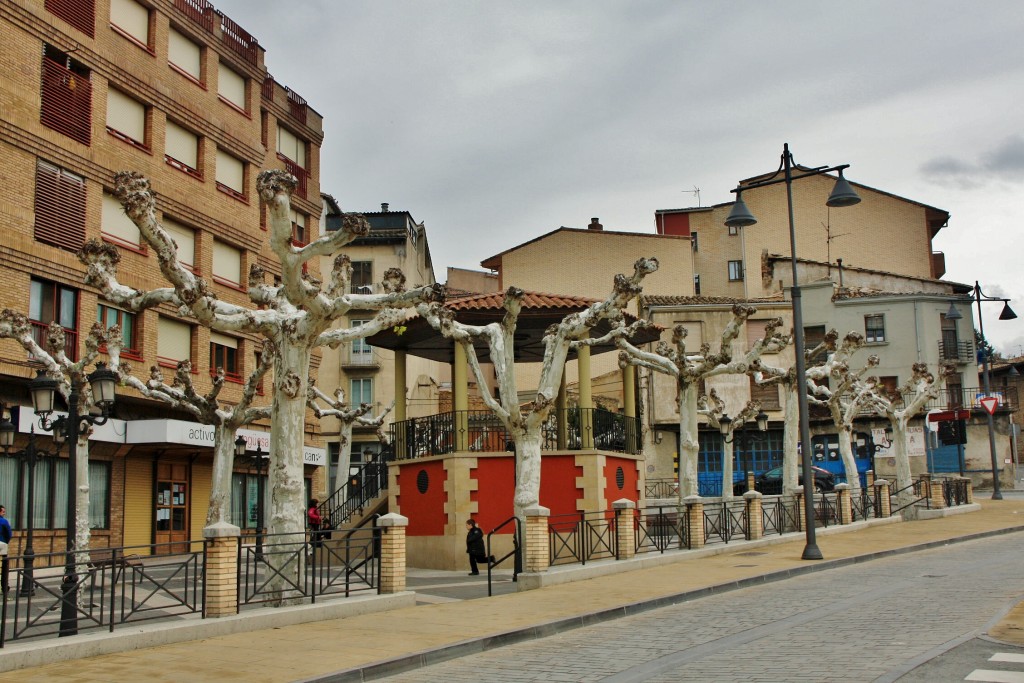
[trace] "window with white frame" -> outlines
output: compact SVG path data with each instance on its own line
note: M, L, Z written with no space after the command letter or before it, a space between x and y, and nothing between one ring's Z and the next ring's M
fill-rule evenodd
M884 315L878 314L864 315L865 327L865 341L868 343L881 343L886 341L885 334L885 326Z
M742 260L730 260L728 263L728 277L729 281L741 281L744 279L743 268L743 264Z
M245 198L245 162L218 148L216 158L216 182L219 189L239 198Z
M283 126L278 125L277 132L277 151L295 163L302 168L306 168L306 144L303 140Z
M31 513L34 529L66 529L68 462L65 458L56 459L44 458L36 464L34 473L35 485ZM7 508L7 520L16 528L26 527L30 513L27 486L18 484L26 481L28 464L16 458L0 458L0 496ZM109 529L111 466L109 462L90 459L88 466L89 496L89 528L94 529Z
M144 46L150 48L150 10L134 0L111 0L111 24L120 31Z
M108 131L116 137L139 147L148 148L146 131L147 125L146 106L140 102L114 88L108 88L106 126Z
M192 229L170 218L164 216L161 222L163 229L170 235L177 245L177 257L179 262L188 269L193 270L195 261L195 231Z
M108 192L103 192L101 219L101 234L105 238L116 243L136 249L140 248L141 238L138 228L126 214L119 200Z
M373 401L373 383L372 378L356 378L350 380L349 406L356 406L364 404L372 405Z
M352 271L352 275L350 283L350 288L352 293L372 293L373 287L372 261L351 261Z
M166 125L165 158L172 166L195 175L199 174L199 136L168 119Z
M246 92L246 79L220 61L218 71L218 95L223 99L237 108L243 111L248 111Z
M169 33L168 56L169 63L178 70L198 82L202 82L202 51L200 46L172 27Z
M373 363L373 347L363 338L358 338L353 340L350 346L350 360L352 364L363 365L367 365ZM369 322L369 320L351 320L351 328L357 328Z
M178 362L191 359L191 347L192 327L186 323L161 316L158 321L158 328L157 351L158 360L161 364L176 367Z
M221 241L215 240L213 244L213 275L215 280L233 286L240 286L242 265L242 251Z

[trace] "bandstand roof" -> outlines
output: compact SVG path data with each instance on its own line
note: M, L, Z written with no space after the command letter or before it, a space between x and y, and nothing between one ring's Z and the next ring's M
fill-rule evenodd
M544 347L542 341L546 329L551 325L559 322L568 314L583 310L596 303L600 303L600 299L525 291L514 340L516 362L539 362L543 360ZM393 350L403 350L411 355L450 364L454 359L453 342L443 337L418 315L408 321L402 334L397 334L394 329L388 329L370 337L365 341L373 346ZM454 313L456 320L465 324L482 325L501 321L505 315L503 291L447 299L445 306ZM645 330L629 339L635 345L650 343L659 339L659 330ZM485 342L475 343L477 356L482 363L490 362L489 350ZM590 347L592 355L616 350L614 343ZM610 331L608 321L603 321L592 332L596 338ZM625 313L627 324L636 320L635 316ZM570 352L570 359L575 358L575 352Z

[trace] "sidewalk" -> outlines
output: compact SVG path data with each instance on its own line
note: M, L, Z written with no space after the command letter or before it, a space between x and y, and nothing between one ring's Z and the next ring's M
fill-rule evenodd
M799 559L805 542L802 534L775 537L765 542L734 542L709 557L678 554L678 561L626 572L486 598L486 583L459 573L411 572L410 587L423 591L414 607L174 644L1 673L0 681L37 682L59 680L70 682L118 681L142 676L150 683L187 680L196 682L243 681L250 683L304 680L359 681L366 676L407 669L660 606L685 601L704 594L831 568L895 553L910 552L970 538L1024 531L1024 497L997 501L976 499L982 508L976 512L911 523L883 523L850 531L850 526L818 531L817 540L825 559L814 563ZM1018 606L989 634L1024 645L1024 607ZM506 576L502 590L510 590Z

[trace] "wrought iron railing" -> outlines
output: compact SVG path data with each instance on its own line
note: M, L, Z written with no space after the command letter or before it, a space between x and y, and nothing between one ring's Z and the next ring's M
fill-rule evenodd
M632 510L635 535L635 553L657 552L662 553L669 549L691 548L685 516L680 515L677 507L657 507L644 510ZM619 523L625 523L621 518Z
M930 499L927 494L924 484L921 480L916 480L907 486L899 489L891 489L889 494L890 496L890 515L893 516L913 506L921 506L926 508L930 508ZM909 500L902 505L899 505L899 501L903 492L908 492Z
M839 525L841 521L837 498L837 494L829 494L825 493L814 496L814 506L815 522L817 526L827 527L830 525Z
M749 526L747 522L746 500L740 499L738 500L722 501L718 503L706 503L703 507L705 544L715 538L727 544L737 535L747 539Z
M270 603L307 601L315 603L318 597L334 595L347 597L354 593L380 592L380 551L381 531L378 526L332 530L327 537L311 534L280 534L264 535L262 546L239 546L238 606Z
M939 360L954 361L962 363L967 363L976 362L976 358L972 342L968 341L959 341L946 344L941 339L938 343Z
M4 594L0 627L0 648L6 641L31 639L100 630L114 631L115 626L204 612L205 594L204 576L206 544L203 540L188 543L162 544L89 550L74 553L75 590L69 592L64 584L66 553L36 554L33 568L27 569L21 556L9 557L11 589ZM74 620L63 614L65 604L74 604Z
M486 539L486 544L488 560L488 596L492 596L493 569L509 559L513 560L513 569L512 582L518 582L518 576L522 571L522 555L521 551L522 523L518 517L513 516L500 524L488 533ZM512 549L504 555L496 558L493 553L492 544L492 537L508 526L512 526Z
M874 517L876 518L881 517L880 503L872 490L867 487L862 487L856 492L851 492L851 512L853 521L864 520Z
M646 499L673 498L678 497L678 492L679 488L677 479L673 478L671 479L649 479L645 480L644 489L644 495Z
M618 559L618 549L616 531L616 520L614 511L592 512L550 516L548 520L549 534L549 561L550 565L574 563L578 562L585 565L587 561L611 558Z
M968 493L968 479L942 479L941 483L944 501L946 506L950 507L968 504L969 500Z
M800 524L800 512L795 496L790 495L786 496L763 496L761 505L763 534L768 535L772 533L781 534L797 530Z
M319 506L318 511L323 519L328 521L332 529L338 529L349 523L357 516L372 502L388 490L388 461L392 459L392 451L384 451L374 455L366 462L362 464L354 475L349 476L345 483Z

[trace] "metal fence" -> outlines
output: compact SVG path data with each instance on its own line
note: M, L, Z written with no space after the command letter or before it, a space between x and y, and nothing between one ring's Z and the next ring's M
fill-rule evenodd
M616 533L616 519L613 511L592 512L550 516L548 521L549 533L549 561L551 565L562 564L580 563L585 565L587 561L610 558L618 558L618 549Z
M206 563L206 541L188 543L162 544L74 552L74 571L70 582L66 582L65 553L35 555L34 567L26 567L22 557L9 557L11 589L4 593L0 629L0 648L7 641L76 634L84 631L113 630L117 626L204 612L205 586L202 579Z
M747 512L746 500L740 499L705 504L703 508L705 544L716 538L727 544L734 537L738 535L746 539L748 535Z
M667 549L677 549L690 548L690 541L685 516L680 515L677 507L657 507L644 510L633 510L633 520L635 535L635 554L652 552L664 553Z
M968 495L968 480L964 479L942 479L941 482L945 505L949 507L968 504L969 500Z
M766 496L762 498L762 525L764 536L773 533L781 534L797 530L800 524L800 512L796 497L792 495L785 496L779 495L777 496Z

